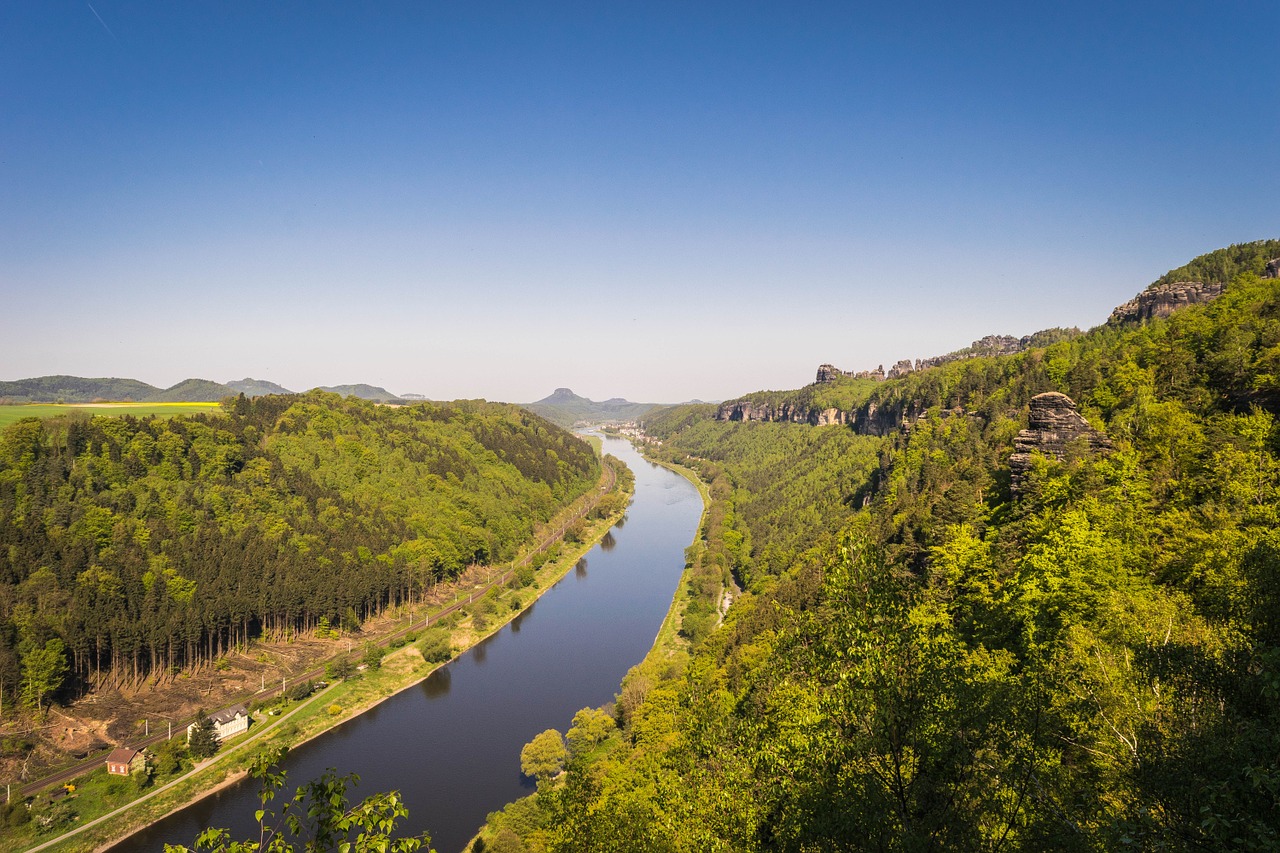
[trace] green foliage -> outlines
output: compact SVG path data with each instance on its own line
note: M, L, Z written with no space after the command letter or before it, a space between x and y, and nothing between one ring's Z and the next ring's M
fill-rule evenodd
M0 687L16 699L24 676L30 705L44 704L63 682L48 641L61 642L69 683L84 684L103 669L132 677L213 661L260 634L282 638L305 630L333 638L338 624L353 632L369 616L419 598L425 589L475 563L508 561L541 523L597 482L601 463L587 444L516 407L478 402L387 407L313 391L303 395L229 399L224 414L168 418L61 418L19 421L0 433Z
M62 686L68 671L65 655L65 646L59 638L48 639L42 646L30 645L22 655L22 677L20 688L23 703L38 711L42 709L44 700Z
M168 777L175 776L182 772L189 755L185 737L180 735L163 742L156 753L155 762L155 773L161 777Z
M66 799L62 799L32 809L31 816L31 821L39 834L53 834L61 831L77 819L78 815L72 802Z
M562 735L554 729L548 729L538 735L522 748L520 756L522 772L527 776L535 777L541 783L555 776L563 769L567 756L566 746Z
M296 682L287 689L286 698L292 701L300 701L310 696L315 691L315 684L311 679L306 681Z
M349 657L344 655L328 661L325 666L325 670L326 678L330 680L340 680L344 681L353 676L356 671L356 663Z
M382 660L387 650L371 642L365 644L362 656L362 664L371 670L375 670L380 669Z
M188 735L187 742L187 751L194 759L198 760L211 757L217 752L221 744L213 721L206 715L200 712Z
M616 724L613 717L600 709L583 708L574 715L571 727L567 733L568 755L572 758L577 758L587 754L616 730Z
M442 663L452 659L454 652L451 636L451 631L445 627L435 627L425 631L419 643L419 650L427 663Z
M1280 240L1262 240L1249 243L1237 244L1202 255L1183 266L1172 270L1156 280L1155 284L1179 281L1194 281L1224 284L1233 280L1242 273L1262 274L1267 262L1280 256Z
M249 775L261 780L260 807L254 814L259 827L258 840L233 841L226 829L208 828L188 846L165 844L165 853L301 853L305 851L341 851L345 853L413 853L426 849L430 839L425 833L414 836L397 836L395 825L409 814L398 791L373 794L357 804L350 804L348 791L360 781L355 774L340 776L330 769L317 779L300 785L292 797L282 803L278 814L269 807L286 782L286 773L273 767L284 753L282 749L255 759Z
M588 746L570 728L572 759L557 784L491 818L533 848L555 851L656 850L806 851L1277 849L1280 830L1280 491L1280 282L1256 277L1259 258L1280 256L1280 242L1227 251L1171 276L1212 281L1215 268L1232 277L1220 299L1144 325L1065 336L1014 356L960 359L875 386L859 409L859 436L850 430L779 423L718 424L705 406L656 411L646 420L667 458L697 466L713 497L699 540L689 551L690 603L684 612L689 658L635 668L624 680L614 711L623 735ZM1015 495L1007 463L1031 397L1049 389L1069 394L1115 445L1106 455L1073 448L1062 459L1038 457ZM705 622L720 591L735 581L743 588L721 626Z

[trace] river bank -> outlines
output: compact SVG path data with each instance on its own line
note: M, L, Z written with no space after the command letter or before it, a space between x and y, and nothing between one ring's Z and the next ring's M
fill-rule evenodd
M720 536L720 524L712 520L714 502L711 488L693 468L647 454L648 444L634 441L632 446L648 465L666 470L680 477L696 489L702 507L693 539L683 551L683 566L659 628L645 654L615 684L617 702L624 707L648 689L639 685L657 684L671 677L687 665L691 642L684 634L685 616L706 586L702 577L708 540ZM508 802L503 809L491 813L484 826L469 839L462 853L474 853L479 839L487 846L500 846L503 834L510 834L512 824L519 824L523 831L528 831L531 824L541 825L549 816L541 813L537 792L531 792L525 798ZM717 603L735 598L738 591L731 578L726 577L716 596ZM607 750L626 734L615 731L595 749ZM566 718L556 722L557 727L567 728L570 721ZM616 717L617 712L610 703L603 708ZM530 849L541 849L531 842Z
M427 662L413 640L419 632L447 628L455 659L515 619L567 574L592 547L624 516L631 494L617 504L624 508L599 519L586 518L602 497L630 479L609 475L606 490L594 490L587 504L579 508L577 501L555 531L555 556L534 569L527 585L516 584L515 569L499 570L496 578L469 589L457 589L454 603L382 639L392 647L378 668L365 670L350 680L337 682L305 701L286 705L287 715L277 718L259 714L260 725L244 738L233 739L220 757L113 811L112 797L127 796L128 777L107 777L101 768L77 779L78 799L67 798L80 813L79 826L55 839L40 838L29 831L18 834L9 829L0 839L8 850L48 850L70 853L107 849L132 833L240 779L254 755L277 746L297 747L363 714L396 694L415 686L448 663ZM534 550L516 563L537 563L534 554L546 551L551 543L541 540Z
M316 778L330 768L362 777L355 799L373 792L397 790L409 813L397 829L405 836L426 830L441 853L458 853L491 811L532 791L534 780L521 774L520 749L544 729L563 726L583 707L599 707L613 700L621 677L651 650L655 633L668 611L704 506L696 490L685 478L643 460L627 442L605 439L606 450L626 462L636 476L635 498L625 517L567 576L500 630L419 684L290 753L281 764L291 783ZM120 849L120 853L153 853L167 842L189 842L206 826L226 827L233 838L258 837L256 784L245 781L149 827Z

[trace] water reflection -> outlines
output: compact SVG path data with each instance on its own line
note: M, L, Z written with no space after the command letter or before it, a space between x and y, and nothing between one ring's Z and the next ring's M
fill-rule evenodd
M472 658L477 665L482 665L487 661L488 648L497 635L495 634L488 637L482 640L472 648L471 654Z
M452 669L452 664L437 670L421 683L421 691L427 699L437 699L448 695L451 689Z
M587 578L587 562L586 557L579 559L574 568L575 572L575 577L580 580Z
M610 530L604 536L599 543L602 550L606 552L612 551L617 546L617 541Z
M622 529L625 525L627 518L625 514L614 524L614 529Z

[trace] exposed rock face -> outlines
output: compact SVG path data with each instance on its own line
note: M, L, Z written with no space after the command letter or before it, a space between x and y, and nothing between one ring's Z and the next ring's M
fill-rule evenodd
M883 365L878 366L875 370L857 371L844 371L830 364L821 364L817 370L816 384L831 382L844 377L850 377L858 379L873 379L879 381L885 379Z
M1109 323L1116 324L1167 317L1175 311L1189 305L1209 302L1222 294L1222 285L1215 283L1191 282L1172 282L1164 284L1156 284L1149 287L1133 299L1116 308L1109 319Z
M1262 277L1272 279L1280 278L1280 258L1276 258L1268 262L1264 271Z
M846 375L846 372L841 370L830 364L823 364L818 367L815 383L825 383L834 381Z
M716 419L723 421L745 421L806 423L817 426L834 425L845 425L851 422L849 413L836 408L820 409L806 406L789 404L773 405L742 400L736 400L723 403L717 411Z
M890 379L898 378L906 375L910 373L914 370L914 365L912 361L908 359L904 359L897 362L894 366L889 369L887 376Z
M1030 467L1032 454L1037 452L1060 459L1064 458L1070 445L1082 441L1090 452L1106 452L1112 449L1112 443L1106 436L1092 427L1078 412L1074 401L1066 395L1056 392L1046 392L1033 397L1029 404L1029 426L1017 435L1014 442L1014 452L1010 458L1013 493L1019 495L1023 479Z

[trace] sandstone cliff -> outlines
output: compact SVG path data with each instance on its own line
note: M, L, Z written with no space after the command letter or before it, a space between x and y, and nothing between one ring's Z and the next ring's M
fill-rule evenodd
M1109 319L1109 323L1114 325L1129 322L1138 322L1167 317L1175 311L1190 305L1208 302L1218 297L1223 289L1221 284L1209 282L1179 281L1152 285L1127 302L1116 308Z
M849 413L835 408L820 409L800 403L788 403L774 404L744 400L734 400L721 404L717 412L716 419L723 421L745 421L806 423L814 426L837 425L846 425L850 423Z
M1033 397L1029 402L1029 427L1019 432L1014 441L1014 451L1009 461L1012 474L1012 489L1015 495L1019 494L1023 480L1031 465L1032 456L1036 452L1059 459L1063 459L1073 445L1092 452L1107 452L1113 447L1110 439L1092 427L1078 412L1074 401L1066 395L1058 392L1046 392Z

